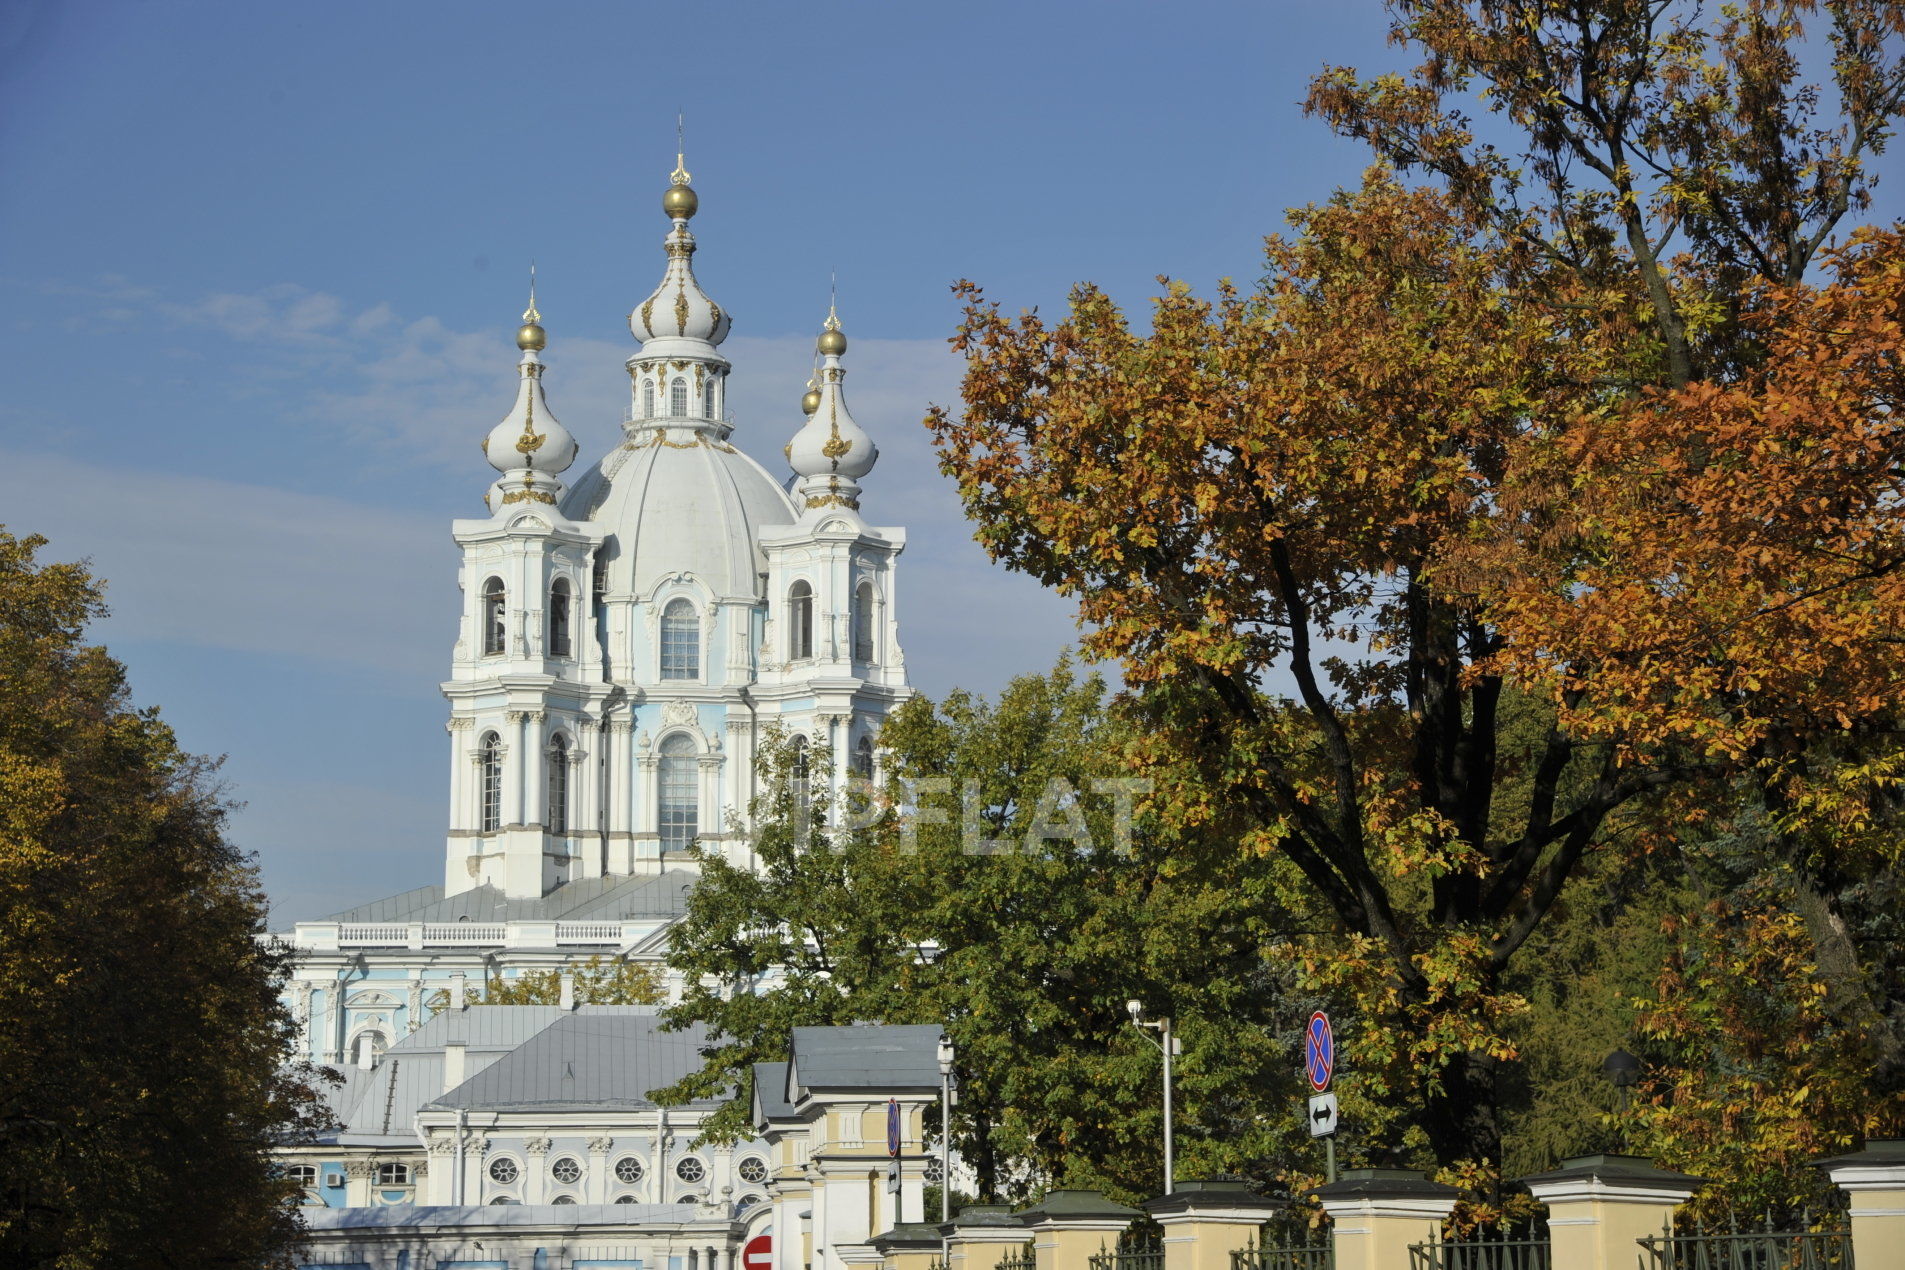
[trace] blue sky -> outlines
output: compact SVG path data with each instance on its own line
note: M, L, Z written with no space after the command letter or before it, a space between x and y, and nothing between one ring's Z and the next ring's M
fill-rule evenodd
M476 443L508 406L527 261L539 262L552 405L592 457L610 446L625 391L626 315L661 276L659 197L674 159L674 112L686 111L702 283L732 315L736 441L777 470L836 269L855 412L884 450L865 502L872 519L908 526L901 630L918 687L996 689L1012 674L1043 669L1074 635L1068 605L985 562L934 462L919 420L929 402L956 399L951 281L971 277L1009 305L1055 308L1082 278L1141 304L1162 272L1198 283L1257 274L1262 235L1282 227L1282 211L1356 179L1368 157L1299 112L1307 78L1325 62L1395 67L1376 0L1340 3L478 3L13 3L0 8L0 318L10 390L0 398L0 455L10 472L0 522L50 537L49 558L91 557L115 610L99 632L195 751L227 754L239 842L258 852L281 921L440 879L446 760L441 697L456 610L449 520L478 513L489 475Z

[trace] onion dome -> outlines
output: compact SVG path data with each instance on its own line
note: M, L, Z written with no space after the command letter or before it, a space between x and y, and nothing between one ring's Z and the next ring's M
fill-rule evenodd
M574 438L549 409L540 379L545 368L538 355L547 342L535 304L532 280L531 298L516 339L522 354L518 367L520 380L517 398L509 413L490 432L482 444L487 462L504 476L490 490L489 501L492 512L500 512L505 505L528 501L554 505L565 487L555 476L573 464L579 449Z
M659 287L628 317L632 334L646 345L657 340L669 342L660 352L674 352L677 342L686 345L678 351L693 354L693 345L718 346L726 337L732 324L728 315L702 290L694 276L691 261L697 245L686 224L698 208L698 199L688 182L690 178L680 156L662 205L673 225L664 241L669 263Z
M871 471L879 454L870 436L852 419L843 392L844 370L840 362L847 343L836 314L831 311L816 346L822 357L816 406L785 451L791 468L801 478L796 501L808 508L844 507L858 509L859 479Z

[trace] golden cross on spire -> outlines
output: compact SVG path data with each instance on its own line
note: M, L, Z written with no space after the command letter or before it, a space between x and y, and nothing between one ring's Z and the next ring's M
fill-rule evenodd
M683 186L691 183L691 175L685 168L685 144L684 140L685 122L684 112L678 110L677 119L677 140L678 144L677 165L670 178L672 185Z
M841 325L837 317L837 268L830 271L830 281L829 314L823 329L831 331L839 330Z
M528 308L523 312L523 321L529 323L540 323L540 315L538 311L536 301L536 266L532 260L530 271L529 296Z

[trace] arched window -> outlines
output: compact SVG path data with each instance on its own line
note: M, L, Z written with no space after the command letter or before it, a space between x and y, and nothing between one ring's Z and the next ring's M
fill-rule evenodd
M354 1053L358 1067L369 1068L381 1059L387 1047L387 1041L383 1034L375 1030L368 1030L357 1035L354 1042Z
M569 833L569 793L570 745L565 736L558 734L552 740L548 753L547 794L548 801L547 831L555 836Z
M688 386L685 378L677 377L672 382L670 392L670 408L672 416L681 417L686 416L688 412Z
M505 651L506 633L505 585L500 578L491 577L483 585L481 617L482 629L481 642L484 655L500 655Z
M495 732L485 733L481 743L479 762L479 832L492 833L499 830L501 822L502 760L500 739Z
M653 381L644 381L642 385L643 417L653 418L656 411L656 393Z
M716 418L716 393L714 383L710 379L705 388L703 410L705 416L711 419Z
M700 673L699 624L694 605L685 598L675 598L665 606L661 622L661 648L660 675L663 680L696 680Z
M548 613L548 633L549 655L553 657L566 658L572 656L571 621L572 606L570 583L565 579L557 579L551 586Z
M661 742L658 778L658 824L662 851L667 852L683 852L692 849L698 833L699 807L698 759L695 745L687 736L676 734Z
M790 657L795 660L810 659L813 655L813 593L810 584L804 580L795 581L789 591L789 614L790 630L789 647Z
M861 662L871 662L874 657L874 632L875 628L874 589L870 581L862 581L856 589L854 597L853 632L854 659Z
M852 765L853 771L862 778L872 780L874 773L874 748L870 737L862 736L856 744Z

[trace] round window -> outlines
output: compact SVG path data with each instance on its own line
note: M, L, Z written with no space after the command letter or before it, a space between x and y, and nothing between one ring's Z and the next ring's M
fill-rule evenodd
M488 1167L488 1175L495 1182L506 1185L515 1182L519 1176L519 1168L515 1161L507 1157L502 1157L492 1161Z
M638 1202L636 1196L624 1194L613 1201L617 1204L634 1204Z
M637 1183L643 1178L645 1171L642 1162L634 1157L623 1157L614 1164L614 1174L618 1181L629 1184Z
M737 1202L735 1207L737 1212L744 1211L752 1207L760 1202L761 1197L756 1195L749 1194L744 1196Z
M939 1184L943 1179L944 1171L940 1159L936 1157L928 1157L924 1167L924 1180L929 1184Z
M687 1183L699 1183L707 1176L706 1167L702 1161L693 1156L681 1158L675 1167L675 1173L680 1180Z
M553 1199L552 1203L556 1205L573 1205L577 1202L572 1196L566 1195L560 1195Z
M677 1203L690 1205L700 1203L699 1196L689 1195L684 1195L678 1199Z
M752 1156L742 1159L737 1168L737 1173L742 1180L751 1184L759 1184L765 1181L768 1171L765 1161L758 1157Z
M499 1196L489 1201L490 1205L495 1206L512 1205L518 1202L510 1197L503 1196Z
M557 1182L565 1184L572 1184L578 1181L582 1175L582 1168L574 1158L565 1156L557 1160L552 1167L551 1171L552 1175Z

